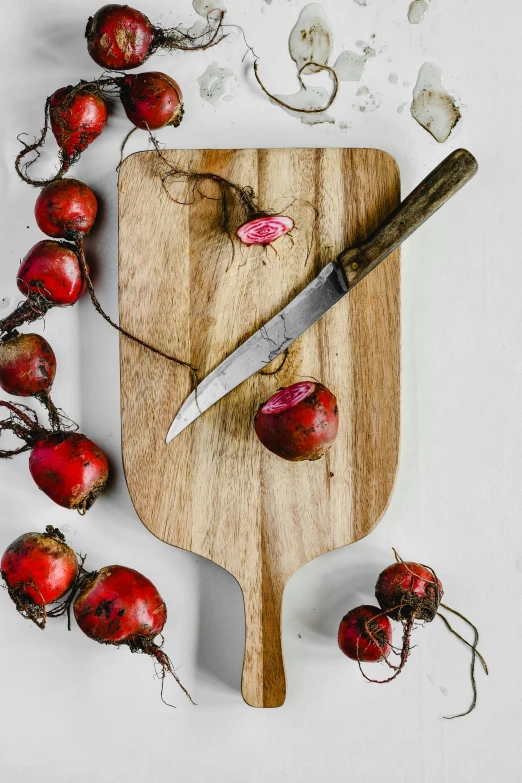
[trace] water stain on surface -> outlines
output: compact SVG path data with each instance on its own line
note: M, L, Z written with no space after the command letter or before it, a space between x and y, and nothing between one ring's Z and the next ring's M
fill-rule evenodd
M10 306L11 299L9 296L7 296L0 299L0 309L5 309Z
M428 3L424 0L413 0L409 6L408 15L408 19L411 24L419 24L423 19L425 15L428 10Z
M372 94L367 86L361 86L356 93L356 102L352 105L355 109L361 112L368 113L372 112L378 109L381 104L382 96L378 93Z
M407 105L407 102L403 102L398 108L397 106L397 112L399 113L403 113Z
M222 0L193 0L193 7L196 12L202 17L207 18L210 13L213 16L212 12L216 11L216 15L226 9Z
M214 61L197 80L199 84L201 97L213 105L217 105L223 102L229 102L234 98L237 87L237 79L232 69L227 67L222 68Z
M323 87L302 87L297 93L289 95L274 95L274 97L286 103L291 108L281 107L291 116L297 117L304 124L312 125L326 122L329 123L334 123L334 118L325 111L308 114L300 112L318 109L327 104L329 99L329 94Z
M375 55L374 51L368 47L364 54L359 54L352 51L345 51L340 54L333 67L339 80L342 81L360 81L365 71L368 60Z
M398 74L394 73L390 73L388 79L389 83L395 85L399 84L399 78Z
M320 3L310 3L303 8L289 38L289 47L290 55L299 70L308 63L313 62L323 65L327 63L332 50L332 33L329 21ZM303 73L314 73L321 69L312 66L304 69Z
M441 69L433 63L425 63L420 70L413 94L413 101L411 105L411 113L415 120L423 127L440 143L444 143L448 138L452 130L461 118L461 113L454 100L443 88L443 75Z

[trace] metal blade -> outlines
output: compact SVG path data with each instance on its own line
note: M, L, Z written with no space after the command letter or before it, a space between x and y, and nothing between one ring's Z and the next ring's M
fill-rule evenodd
M343 268L337 262L330 262L316 278L270 321L259 329L207 376L189 396L177 414L167 434L167 444L198 417L229 392L268 364L286 349L301 335L345 295L349 289Z

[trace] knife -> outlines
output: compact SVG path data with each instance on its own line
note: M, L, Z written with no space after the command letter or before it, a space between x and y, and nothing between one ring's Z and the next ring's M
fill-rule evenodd
M166 437L168 443L215 403L278 356L390 254L476 174L479 165L473 155L465 149L457 149L442 161L366 240L356 247L346 249L333 261L283 309L250 337L205 378L187 398L174 419Z

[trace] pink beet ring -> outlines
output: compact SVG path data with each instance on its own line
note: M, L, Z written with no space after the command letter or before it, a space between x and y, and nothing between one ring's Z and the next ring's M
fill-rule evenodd
M248 246L257 245L268 246L277 239L291 231L294 227L294 223L293 219L287 216L279 216L261 216L248 221L241 225L236 231L236 235L242 243Z

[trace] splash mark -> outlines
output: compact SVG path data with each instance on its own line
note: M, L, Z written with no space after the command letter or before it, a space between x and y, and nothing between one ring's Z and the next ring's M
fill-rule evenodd
M411 24L419 24L423 19L425 15L428 10L428 3L424 0L413 0L409 6L408 15L408 19Z
M352 104L357 111L368 113L377 110L381 104L382 98L381 94L378 93L372 94L366 85L358 89L356 93L356 103Z
M296 24L290 33L289 42L289 54L296 64L298 71L307 63L312 62L326 65L332 50L332 33L329 21L323 9L319 3L310 3L303 8ZM312 66L304 69L303 74L318 72L318 68Z
M213 105L217 105L221 103L233 100L237 89L237 79L232 69L227 67L222 68L214 61L197 80L199 84L201 97Z
M395 85L399 84L399 78L398 74L394 73L390 73L388 79L389 83Z
M329 123L334 123L334 118L325 111L314 114L305 114L299 113L304 110L317 109L328 104L329 93L321 87L302 87L297 93L290 95L284 95L278 94L274 96L279 99L290 105L292 109L281 107L291 116L297 117L304 124L312 125L326 122Z
M403 113L407 105L407 102L403 102L397 109L398 114L399 113Z
M193 0L193 7L196 12L197 13L204 18L207 19L210 13L211 19L215 12L216 16L221 15L221 12L225 11L225 6L222 0Z
M411 107L411 113L415 120L423 127L440 143L446 142L452 130L461 118L461 113L454 100L443 88L443 77L441 69L433 63L425 63L420 69L416 85L413 94L413 101Z
M359 54L352 51L345 51L340 54L333 67L340 81L360 81L365 71L368 60L375 55L375 51L368 46L363 54Z

